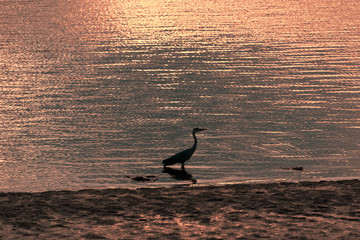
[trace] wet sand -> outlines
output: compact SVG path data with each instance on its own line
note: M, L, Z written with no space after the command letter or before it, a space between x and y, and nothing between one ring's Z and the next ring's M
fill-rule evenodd
M360 180L345 180L341 181L259 184L246 184L197 187L147 188L133 190L125 189L86 190L76 191L58 191L38 193L0 193L0 235L0 239L259 239L263 238L276 239L360 239Z

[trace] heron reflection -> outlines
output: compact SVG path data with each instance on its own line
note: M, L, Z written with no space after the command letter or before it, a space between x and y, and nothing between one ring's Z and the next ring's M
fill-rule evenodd
M167 173L172 177L177 180L186 180L190 181L194 184L198 181L192 177L194 176L191 175L191 174L184 170L180 170L168 167L164 167L163 172L166 173Z

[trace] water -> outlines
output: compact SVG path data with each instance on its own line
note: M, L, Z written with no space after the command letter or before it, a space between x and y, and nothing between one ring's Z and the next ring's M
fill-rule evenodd
M0 114L0 191L35 191L90 188L166 186L177 184L189 184L190 180L177 180L162 171L161 160L192 145L191 131L195 126L210 129L199 134L199 148L185 169L200 184L215 184L231 182L290 181L354 178L360 177L360 68L360 24L358 0L286 0L221 0L217 1L165 0L156 1L140 0L58 0L0 1L0 79L1 83ZM157 182L133 182L130 177L152 175L158 176ZM280 168L302 166L303 172Z

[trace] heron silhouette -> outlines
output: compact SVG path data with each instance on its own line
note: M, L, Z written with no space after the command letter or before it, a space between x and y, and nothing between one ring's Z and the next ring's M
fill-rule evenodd
M184 166L186 161L189 160L194 153L196 149L197 145L197 139L195 134L198 132L203 131L208 129L206 129L194 128L192 132L193 137L194 139L194 143L192 147L176 154L162 161L164 167L166 170L166 166L171 165L178 163L181 163L181 168L183 172L185 170Z

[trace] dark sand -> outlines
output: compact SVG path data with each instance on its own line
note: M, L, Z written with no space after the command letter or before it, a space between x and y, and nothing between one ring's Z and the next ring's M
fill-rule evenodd
M183 187L128 190L130 189L115 189L47 192L41 193L0 193L1 239L165 239L259 239L263 238L276 239L360 239L360 180L346 180L345 181L260 184L249 184L197 187Z

